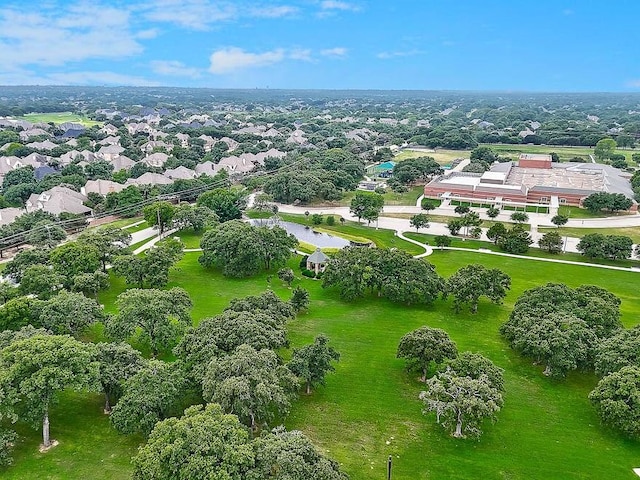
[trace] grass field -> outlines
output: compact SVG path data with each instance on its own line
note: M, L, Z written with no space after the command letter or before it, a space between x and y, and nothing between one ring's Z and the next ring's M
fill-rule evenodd
M539 233L543 233L551 231L557 231L560 235L565 236L580 238L588 234L598 233L605 235L618 235L630 237L634 243L640 243L640 227L626 227L614 228L610 227L602 228L582 228L562 227L558 228L548 227L538 227Z
M442 149L430 150L432 149L424 150L418 150L404 149L394 156L394 161L400 161L412 158L427 156L434 158L435 161L442 165L449 165L453 160L461 158L465 159L469 158L470 150L452 150Z
M453 215L449 216L443 215L432 215L428 212L425 212L428 217L430 222L438 223L447 224L450 220L460 218L460 215ZM414 214L406 213L383 213L379 216L383 217L409 219L414 216ZM489 228L496 223L503 223L506 227L510 227L515 224L511 222L501 222L489 220L483 220L480 226L484 228ZM525 223L526 224L522 224L523 229L530 231L531 227L530 225Z
M589 162L591 161L589 155L594 153L594 148L588 147L574 147L547 145L528 145L484 144L500 155L505 156L511 156L515 161L520 153L536 153L547 154L554 152L558 154L561 162L568 161L575 157L580 157ZM629 165L635 165L635 162L632 162L631 155L639 150L618 149L613 153L620 154L624 154Z
M574 373L560 382L543 377L542 368L515 354L498 335L498 326L505 321L517 296L524 290L549 281L564 282L574 287L586 281L610 289L622 299L623 321L627 327L638 323L640 300L637 294L638 274L485 255L470 252L436 251L428 260L446 277L468 263L480 263L492 268L500 268L512 276L512 288L503 306L482 301L477 314L454 314L450 302L439 301L432 307L406 307L372 296L350 304L339 300L336 290L321 289L321 282L301 277L293 283L309 290L312 302L309 311L288 325L293 348L310 342L317 333L326 333L342 356L336 372L328 376L326 385L309 396L301 394L285 424L308 434L326 453L340 462L353 480L384 479L387 455L394 455L393 480L438 479L630 479L640 457L640 445L602 427L586 396L598 381L592 374ZM495 425L486 425L481 441L456 440L448 436L431 417L423 417L417 396L422 387L415 377L405 372L403 362L394 357L398 341L404 333L423 325L445 329L461 350L479 351L505 370L505 405ZM90 477L125 479L131 472L129 459L140 439L117 435L101 412L99 396L70 394L53 410L52 435L62 443L47 454L37 454L39 431L23 430L28 439L18 447L15 466L0 473L3 479L82 479ZM260 293L269 287L286 299L291 291L264 274L248 279L227 279L216 271L203 269L196 261L200 253L187 253L172 274L169 286L180 286L188 290L195 304L191 314L195 322L220 312L234 297ZM392 245L393 233L349 224L332 229L359 236L373 237L381 244ZM108 312L114 312L114 300L125 287L121 279L114 279L111 289L99 295ZM289 265L297 271L297 257Z
M619 216L634 215L636 214L625 211L613 212L613 213L605 211L593 212L585 208L581 208L576 206L560 206L558 210L558 214L564 215L570 218L586 219L597 218L603 218L613 216Z
M103 122L94 121L86 117L69 112L53 112L51 113L33 113L27 114L22 117L18 117L33 123L39 123L39 122L59 124L68 122L79 123L86 127L90 127L96 125L103 125Z
M388 189L387 193L383 194L385 205L399 205L415 206L418 198L424 193L424 186L412 186L407 192L401 193L396 193ZM335 202L316 202L311 205L312 207L331 206L349 206L357 191L349 191L344 193L343 198Z

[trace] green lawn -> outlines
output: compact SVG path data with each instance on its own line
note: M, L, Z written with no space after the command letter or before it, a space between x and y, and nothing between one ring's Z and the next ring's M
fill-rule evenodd
M400 206L404 205L409 206L415 206L418 198L424 193L424 186L412 186L407 192L401 193L396 193L387 188L387 193L383 194L385 205L393 205ZM331 202L315 202L309 206L313 207L332 206L349 206L357 191L347 191L339 201Z
M613 212L613 213L605 211L593 212L587 209L574 206L561 206L558 210L558 214L564 215L570 218L584 219L599 218L603 218L613 216L617 216L636 215L626 211Z
M408 159L426 156L431 157L438 163L442 165L449 165L453 160L462 158L463 159L469 158L470 152L469 150L456 150L438 149L430 151L425 151L406 149L396 154L393 159L396 162Z
M500 155L513 157L514 160L517 160L517 156L521 153L532 153L549 154L553 152L557 153L560 157L560 161L568 161L575 157L581 157L588 162L591 161L589 155L594 153L594 148L585 146L575 147L547 145L532 145L482 144L487 146ZM631 165L635 164L631 159L631 155L639 150L618 149L613 153L625 155L627 162Z
M30 122L35 123L43 122L48 123L52 122L58 124L69 122L78 123L86 127L90 127L96 125L103 125L104 122L100 122L92 120L82 115L78 115L71 112L52 112L50 113L32 113L19 117Z
M558 253L551 253L543 249L537 248L537 244L534 243L527 253L522 256L527 257L542 258L549 259L562 260L574 262L621 267L640 267L640 262L636 260L617 260L591 259L580 254L572 252ZM451 247L477 250L481 249L505 253L498 246L491 242L472 239L457 236L451 237ZM435 246L435 235L412 232L405 232L404 235L409 238L434 246Z
M387 455L394 455L393 480L438 479L630 479L640 457L640 445L602 427L586 397L598 380L591 374L575 373L560 382L542 376L542 368L515 354L498 335L499 325L505 321L517 296L524 290L549 281L564 282L574 287L587 281L609 289L622 298L623 321L627 327L638 323L640 300L637 294L638 274L485 255L470 252L436 251L429 259L443 277L470 263L480 263L492 268L500 268L512 276L512 289L503 305L497 306L482 300L477 315L452 313L451 302L438 301L433 307L406 307L372 296L353 303L342 302L334 289L321 289L321 282L301 277L293 283L309 290L312 302L309 311L288 325L293 348L310 342L317 333L326 333L342 356L336 372L328 376L326 386L296 402L285 426L304 431L329 455L339 461L354 480L384 479ZM415 375L406 374L403 363L394 356L401 335L424 324L445 329L461 350L479 351L505 370L505 405L496 425L486 425L481 441L451 439L430 417L423 417L417 396L422 388ZM131 471L129 459L140 439L117 435L100 411L100 398L94 395L69 395L52 413L52 435L62 443L48 454L37 454L38 431L25 430L28 439L18 449L15 466L0 473L4 479L42 479L127 478ZM195 304L192 313L195 322L220 312L232 298L261 292L270 287L283 298L289 298L291 292L275 279L268 283L266 272L250 279L227 279L216 271L203 269L196 261L200 253L187 253L172 274L168 287L181 286L188 290ZM114 299L126 286L116 278L110 290L101 294L100 299L112 313ZM370 229L368 234L382 244L394 239L387 233ZM363 227L351 225L336 228L353 235L364 236ZM289 263L297 272L297 257Z
M630 237L634 243L640 243L640 227L627 227L615 228L611 227L599 228L588 228L566 227L555 228L553 227L539 227L538 230L541 233L552 231L556 231L563 236L566 236L580 238L588 234L598 233L605 235L618 235Z
M58 446L45 453L38 453L38 447L42 440L40 431L20 425L19 430L21 437L14 452L15 465L7 469L0 469L0 477L4 480L32 480L36 479L59 480L82 480L92 478L115 480L129 480L131 475L130 459L144 439L140 437L120 435L111 427L108 417L103 414L103 396L91 393L83 394L69 393L61 396L59 405L53 408L50 420L51 436L60 442Z
M428 212L422 212L427 214L430 222L440 223L447 224L450 220L460 218L460 215L453 215L449 216L445 215L432 215ZM415 215L408 213L382 213L381 217L397 218L406 219L410 219ZM489 228L496 223L503 223L506 227L510 227L515 224L511 222L502 222L490 220L482 220L481 227L485 228ZM531 227L530 225L525 223L522 226L524 230L530 231Z

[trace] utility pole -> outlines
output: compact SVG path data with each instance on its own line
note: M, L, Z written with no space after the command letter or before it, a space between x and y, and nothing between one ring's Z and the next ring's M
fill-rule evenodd
M157 220L158 224L159 238L161 238L162 233L162 229L160 217L159 204L157 207Z
M392 466L392 455L390 455L388 456L387 465L387 480L391 480Z

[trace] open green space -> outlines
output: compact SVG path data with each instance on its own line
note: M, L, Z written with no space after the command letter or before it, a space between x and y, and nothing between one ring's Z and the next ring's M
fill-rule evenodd
M430 222L446 224L453 219L460 218L460 215L453 215L449 216L445 215L432 215L428 212L422 212L427 214ZM410 219L416 214L406 213L382 213L381 217L397 218L406 219ZM511 227L515 223L496 220L483 220L480 226L484 228L489 228L496 223L503 223L507 227ZM525 223L521 225L524 230L530 231L531 226Z
M483 144L502 156L512 156L515 161L520 153L530 153L549 154L553 152L558 154L562 163L570 160L575 157L580 157L589 162L591 161L589 155L593 155L594 147L580 146L576 147L549 145L493 144ZM626 149L616 149L614 153L625 155L627 162L633 166L636 162L632 162L631 155L638 150Z
M394 157L393 161L401 161L413 158L423 157L425 156L432 157L438 163L442 165L447 165L456 159L468 159L470 154L470 150L459 150L437 149L420 150L404 149L397 153Z
M59 124L68 122L79 123L86 127L90 127L96 125L103 125L103 122L92 120L85 116L72 113L73 112L51 112L49 113L33 113L27 114L19 118L26 120L33 123L50 123Z
M134 217L132 218L124 218L111 222L107 224L101 225L96 226L95 228L100 228L107 225L111 227L124 228L129 232L131 232L131 228L136 228L134 227L128 227L131 225L138 222L143 221L143 217Z
M526 254L520 256L527 257L559 260L589 264L622 267L640 267L640 262L636 260L623 260L591 259L579 253L570 252L556 253L551 253L546 250L541 249L534 243ZM451 247L478 250L487 250L504 253L498 246L491 242L466 238L459 236L451 237ZM403 232L406 237L435 247L435 235L423 233L409 232Z
M620 216L635 215L635 213L631 213L626 211L610 212L604 211L593 212L587 209L574 206L560 206L558 210L558 214L566 216L570 218L586 219L595 218L604 218L614 216Z
M389 188L383 196L385 205L405 206L415 206L418 198L424 193L424 186L414 186L409 188L408 192L398 193L394 192ZM311 207L332 206L350 206L352 200L356 193L356 191L347 191L339 201L331 202L316 202L310 205Z
M552 231L556 231L563 236L566 236L580 238L588 234L592 234L596 233L606 235L618 235L630 237L634 243L640 243L640 227L615 227L593 228L563 227L558 228L552 227L539 227L538 230L541 233Z
M602 427L586 396L598 381L591 373L573 373L560 382L542 376L542 367L520 357L510 349L497 332L517 298L524 290L549 281L562 282L574 287L582 283L594 283L610 290L622 299L623 322L627 327L637 324L640 302L637 292L638 273L574 266L456 251L436 251L428 259L445 278L469 263L478 263L507 272L512 278L512 288L503 305L494 305L482 300L477 314L454 314L450 301L439 301L432 307L398 305L373 296L349 303L341 301L335 289L322 289L321 282L300 276L297 256L289 262L299 278L293 283L309 290L312 302L309 310L288 325L292 348L311 342L317 333L326 333L342 356L335 373L327 376L327 383L309 396L302 394L285 423L288 428L302 430L328 455L340 462L353 480L384 479L387 455L394 455L393 480L436 479L585 479L590 478L631 479L640 454L640 445ZM452 439L434 420L421 414L420 381L404 370L404 362L395 358L396 346L404 333L424 325L445 329L461 350L480 352L505 370L505 405L495 425L486 424L481 441ZM40 478L57 479L85 479L99 472L101 478L125 479L132 473L129 460L141 438L118 435L101 412L101 397L91 394L68 394L52 413L52 434L61 444L44 455L37 452L39 431L21 428L26 438L17 448L15 465L0 473L1 477L13 480ZM198 253L186 253L172 273L169 287L182 286L192 296L194 324L221 311L232 298L260 293L270 287L285 300L292 292L266 273L247 279L228 279L215 270L204 269L197 263ZM375 239L377 243L390 245L394 233L349 224L323 228ZM110 289L99 296L107 311L113 313L116 296L126 288L122 279L114 278ZM428 235L407 234L413 238L429 239ZM304 220L304 216L292 216L288 219ZM470 247L475 241L460 242ZM401 248L406 242L393 244Z

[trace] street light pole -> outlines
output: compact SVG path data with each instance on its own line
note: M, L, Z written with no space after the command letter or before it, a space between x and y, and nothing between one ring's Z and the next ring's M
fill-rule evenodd
M391 480L392 466L392 456L390 455L388 456L387 467L387 480Z
M160 218L160 216L159 205L157 208L157 220L158 224L159 238L161 238L162 230Z

